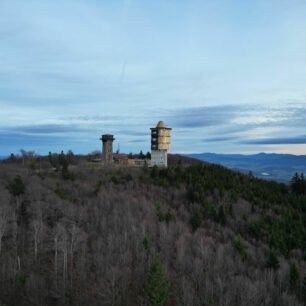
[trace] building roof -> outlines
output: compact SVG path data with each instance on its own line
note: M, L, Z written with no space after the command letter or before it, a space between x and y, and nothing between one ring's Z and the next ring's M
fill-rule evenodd
M128 159L128 155L126 154L114 153L113 156L114 159Z
M165 128L165 125L163 121L159 121L156 127L159 128Z

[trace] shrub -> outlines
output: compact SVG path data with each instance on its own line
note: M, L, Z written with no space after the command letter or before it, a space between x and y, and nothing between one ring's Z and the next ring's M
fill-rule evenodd
M165 221L168 223L174 221L175 221L175 217L171 209L169 208L168 207L167 213L165 215Z
M246 260L247 258L247 254L241 237L240 234L235 238L234 243L234 249L239 253L243 260Z
M295 263L294 262L290 264L289 281L289 290L292 292L297 292L299 288L300 275L297 267Z
M18 196L22 194L24 194L25 190L25 186L20 175L17 175L14 179L12 183L9 185L9 189L10 193L14 196Z
M198 229L201 225L202 221L202 216L200 211L197 207L193 212L191 218L191 224L194 231Z
M279 261L276 255L273 251L270 251L270 252L267 259L266 263L266 267L274 270L277 270L279 267L280 266Z
M159 221L162 222L165 220L165 217L161 209L160 203L159 205L158 203L157 210L157 216Z
M142 242L144 250L147 251L149 250L149 242L147 238L148 237L144 237L143 242Z
M17 275L17 283L21 285L22 287L25 286L27 278L27 275L23 272L19 272Z

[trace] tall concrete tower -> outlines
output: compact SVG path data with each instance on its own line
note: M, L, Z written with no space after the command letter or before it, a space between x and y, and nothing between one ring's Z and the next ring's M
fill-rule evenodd
M159 121L156 127L157 128L151 128L151 166L167 167L167 152L170 148L171 138L171 128L166 128L164 123L163 121Z
M107 163L112 163L113 161L113 146L114 136L109 134L105 134L99 139L102 140L103 145L102 154L102 161L106 162Z

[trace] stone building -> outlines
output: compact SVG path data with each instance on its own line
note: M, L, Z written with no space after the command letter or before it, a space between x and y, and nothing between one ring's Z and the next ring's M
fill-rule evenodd
M167 152L170 148L171 140L171 128L167 128L164 123L163 121L159 121L156 127L155 128L151 128L151 166L155 165L159 167L167 167Z
M102 162L108 163L112 163L113 161L113 141L115 140L114 136L109 134L105 134L99 139L102 140L103 147L102 148Z

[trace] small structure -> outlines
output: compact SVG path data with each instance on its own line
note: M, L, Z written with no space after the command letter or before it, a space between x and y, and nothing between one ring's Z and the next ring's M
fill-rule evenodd
M128 155L126 154L119 153L119 150L117 150L117 153L113 154L113 158L115 163L122 164L128 164Z
M112 163L113 161L113 146L114 136L109 134L105 134L99 139L102 140L103 145L102 152L102 161L106 163Z
M171 128L167 128L164 123L163 121L159 121L156 127L155 128L151 128L151 166L155 165L159 167L167 167L167 152L170 148L171 140Z

